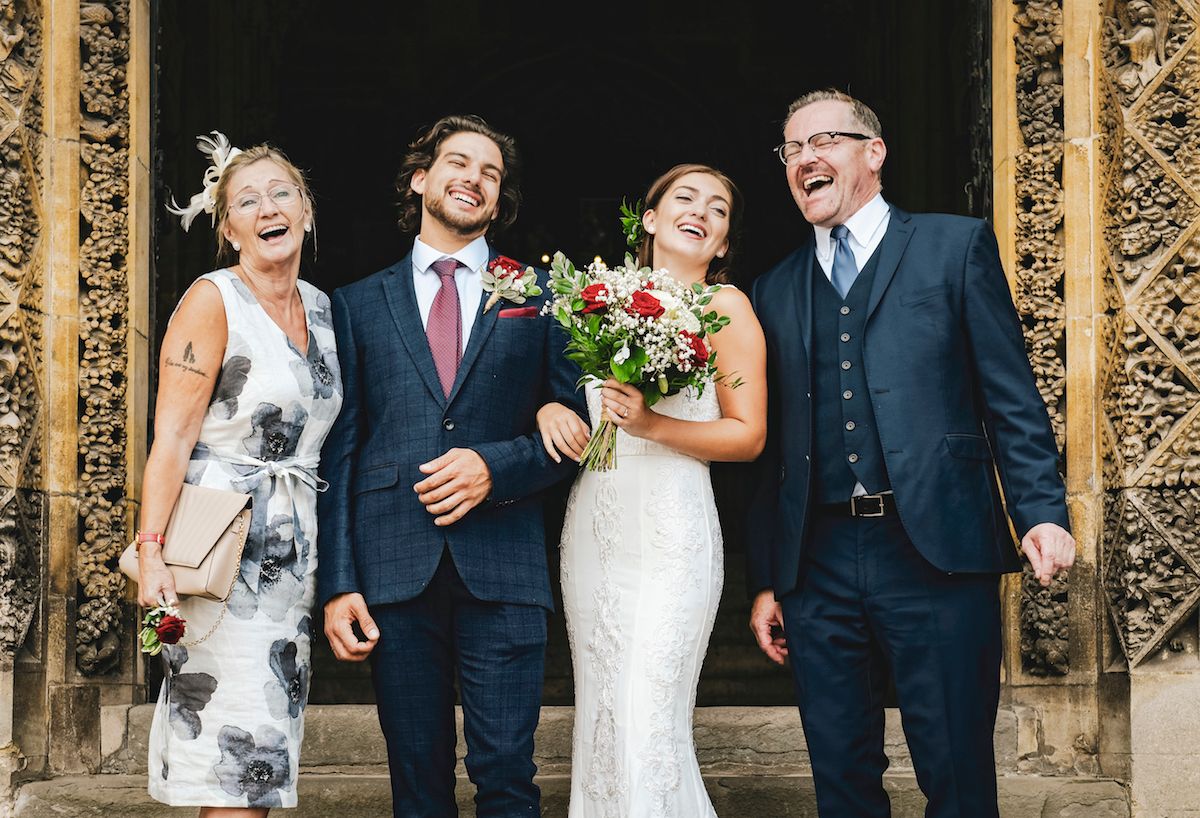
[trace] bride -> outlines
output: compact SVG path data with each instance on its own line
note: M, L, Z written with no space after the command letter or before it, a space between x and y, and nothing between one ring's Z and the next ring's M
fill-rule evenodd
M570 818L697 818L716 816L703 784L692 741L692 713L700 670L721 595L723 576L722 539L707 462L755 459L763 447L766 430L765 342L747 296L724 281L740 215L741 193L723 173L703 165L677 165L654 182L647 193L639 262L669 272L682 283L724 284L710 306L732 320L710 339L722 371L742 379L739 388L709 382L701 395L678 393L648 408L637 389L611 380L588 387L588 405L593 426L604 410L618 427L615 470L581 473L571 491L561 541L561 583L576 684ZM550 457L579 459L590 432L576 414L555 403L540 411L537 422Z

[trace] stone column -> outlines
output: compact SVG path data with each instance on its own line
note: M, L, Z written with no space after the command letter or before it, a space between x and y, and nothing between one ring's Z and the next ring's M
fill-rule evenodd
M1200 361L1200 59L1197 41L1200 10L1188 0L1105 0L1097 47L1101 165L1098 177L1103 204L1096 271L1102 282L1097 351L1103 413L1097 441L1103 456L1104 519L1102 549L1102 583L1112 624L1103 648L1108 668L1127 672L1129 691L1130 776L1135 815L1158 818L1195 815L1200 793L1200 661L1197 657L1196 609L1200 601Z

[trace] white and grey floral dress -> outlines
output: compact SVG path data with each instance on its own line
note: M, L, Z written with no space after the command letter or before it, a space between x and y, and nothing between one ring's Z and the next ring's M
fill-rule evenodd
M180 644L163 649L165 678L156 707L149 743L149 794L157 800L177 806L295 807L296 780L310 678L311 610L314 601L317 554L316 491L321 488L317 472L319 451L342 403L342 390L328 296L306 282L297 282L308 322L308 350L298 350L232 270L219 270L202 276L220 289L228 325L228 340L222 367L187 473L187 483L244 492L253 495L252 521L238 577L221 620L223 604L193 597L180 602L188 631ZM214 627L210 636L201 643L187 646Z

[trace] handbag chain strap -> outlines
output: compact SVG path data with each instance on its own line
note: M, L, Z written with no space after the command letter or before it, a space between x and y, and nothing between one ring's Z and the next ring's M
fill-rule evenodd
M228 610L228 598L232 591L232 587L240 570L241 560L247 538L242 536L246 524L247 516L239 514L239 524L238 533L239 547L235 567L235 571L230 583L230 591L222 602L222 609L216 620L204 635L193 641L185 642L181 640L179 644L185 647L193 647L201 644L213 635L222 622Z

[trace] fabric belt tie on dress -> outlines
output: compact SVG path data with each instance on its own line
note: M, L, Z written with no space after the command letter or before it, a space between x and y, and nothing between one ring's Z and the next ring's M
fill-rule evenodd
M891 517L898 515L894 493L889 492L878 494L856 496L845 502L816 505L816 512L823 516L840 517L876 518Z
M320 460L315 456L285 458L278 460L262 460L243 454L209 449L212 459L239 465L252 467L250 471L240 476L245 479L259 478L259 482L267 477L280 478L293 485L297 482L305 484L316 492L324 492L329 488L329 484L318 476L317 469Z

